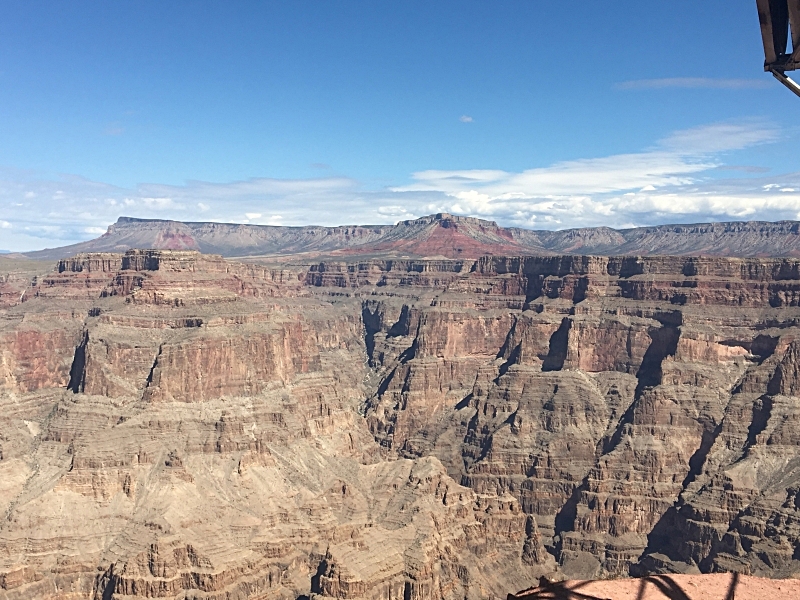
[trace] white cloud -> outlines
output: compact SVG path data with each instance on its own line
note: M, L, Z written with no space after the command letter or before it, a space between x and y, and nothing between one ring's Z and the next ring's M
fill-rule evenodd
M737 171L722 171L725 153L773 141L779 136L776 127L768 122L746 121L713 124L672 134L645 151L597 158L572 160L516 172L493 169L455 170L425 170L412 174L409 183L384 189L369 189L353 179L335 176L293 180L260 178L224 183L191 181L183 185L142 184L131 190L68 175L54 181L0 171L0 225L3 229L3 246L15 251L62 245L89 238L101 233L120 216L226 222L250 221L274 225L326 225L391 223L438 212L449 212L493 219L503 224L537 228L558 228L602 225L616 227L674 222L746 219L797 219L800 212L800 173L769 175L739 166Z
M449 194L466 193L475 195L476 187L487 198L502 198L507 199L566 194L601 193L632 189L640 189L647 186L677 185L691 181L688 176L714 167L716 163L698 159L687 159L679 154L664 152L621 155L595 159L583 159L558 163L549 167L532 169L517 173L498 171L424 171L413 174L416 184L394 188L398 191L443 191Z
M708 173L719 169L722 153L777 141L779 134L777 127L767 121L746 121L718 123L673 133L648 151L591 159L579 159L518 172L480 170L450 171L427 170L415 173L412 184L393 188L397 193L443 194L448 199L440 204L441 208L453 212L494 218L500 221L526 226L565 227L606 225L620 227L633 223L646 224L683 219L794 218L795 210L788 192L778 200L768 198L766 193L774 188L795 189L785 185L797 180L799 176L789 176L792 181L766 182L761 179L720 180L709 177Z
M178 208L182 208L182 205L175 203L172 198L166 197L143 197L138 200L138 202L153 210L165 210Z
M415 218L415 216L404 207L399 205L392 205L388 206L382 206L378 207L377 211L379 215L398 218L398 220L406 220Z
M752 120L753 121L726 122L707 125L677 132L662 140L660 146L670 151L683 155L710 154L743 149L748 147L777 141L780 136L780 129L775 125L767 122Z
M256 218L258 223L299 225L312 223L337 224L370 221L384 224L388 219L378 214L376 207L387 202L376 200L374 193L363 190L356 181L342 177L328 177L303 180L253 179L228 183L216 183L193 181L183 185L142 184L133 189L123 188L74 176L63 176L57 180L32 179L28 173L5 169L0 171L0 220L15 226L2 236L4 248L22 251L59 246L91 238L122 216L193 221L240 222L246 213L262 215ZM27 191L35 192L37 197L24 199Z
M473 117L467 115L463 115L458 119L463 123L471 123L474 121Z

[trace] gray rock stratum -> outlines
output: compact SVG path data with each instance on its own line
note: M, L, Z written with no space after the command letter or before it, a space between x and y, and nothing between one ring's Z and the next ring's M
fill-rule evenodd
M30 261L0 260L0 599L94 600L284 598L422 599L495 598L536 585L541 575L585 579L653 573L737 572L774 578L800 575L800 259L573 256L243 263L190 251L133 250L124 254L88 253L59 261L55 269Z

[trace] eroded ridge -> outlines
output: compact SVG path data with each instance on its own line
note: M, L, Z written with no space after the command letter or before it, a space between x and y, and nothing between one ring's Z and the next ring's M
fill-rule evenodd
M48 272L0 272L0 405L0 599L49 598L486 598L532 587L544 574L583 579L631 574L729 571L783 578L800 572L800 468L795 406L800 392L800 261L783 259L540 257L245 264L191 251L135 251L75 256Z

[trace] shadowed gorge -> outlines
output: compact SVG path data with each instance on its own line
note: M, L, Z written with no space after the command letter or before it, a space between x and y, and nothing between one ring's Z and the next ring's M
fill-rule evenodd
M583 580L648 574L654 587L678 585L672 575L728 572L774 578L800 575L800 411L800 261L789 258L518 256L233 261L190 250L131 250L124 253L84 253L52 264L0 259L0 599L307 598L505 598L507 593L535 587L542 576Z

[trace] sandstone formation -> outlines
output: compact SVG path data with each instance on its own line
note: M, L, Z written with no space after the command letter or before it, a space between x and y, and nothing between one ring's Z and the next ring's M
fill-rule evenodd
M440 213L413 220L402 221L394 225L324 227L293 227L214 223L189 223L121 217L99 238L65 247L27 253L30 258L56 260L88 252L122 252L134 248L193 250L230 257L303 255L307 258L314 256L417 258L423 257L474 258L489 254L508 255L662 255L757 257L800 257L800 222L740 222L682 225L668 225L617 230L604 227L551 231L500 227L492 221Z
M800 575L800 347L800 259L563 256L241 262L191 251L134 250L73 256L46 270L33 263L26 268L0 266L0 599L277 598L503 598L510 591L532 588L543 574L580 579L652 574L733 572L779 578Z

